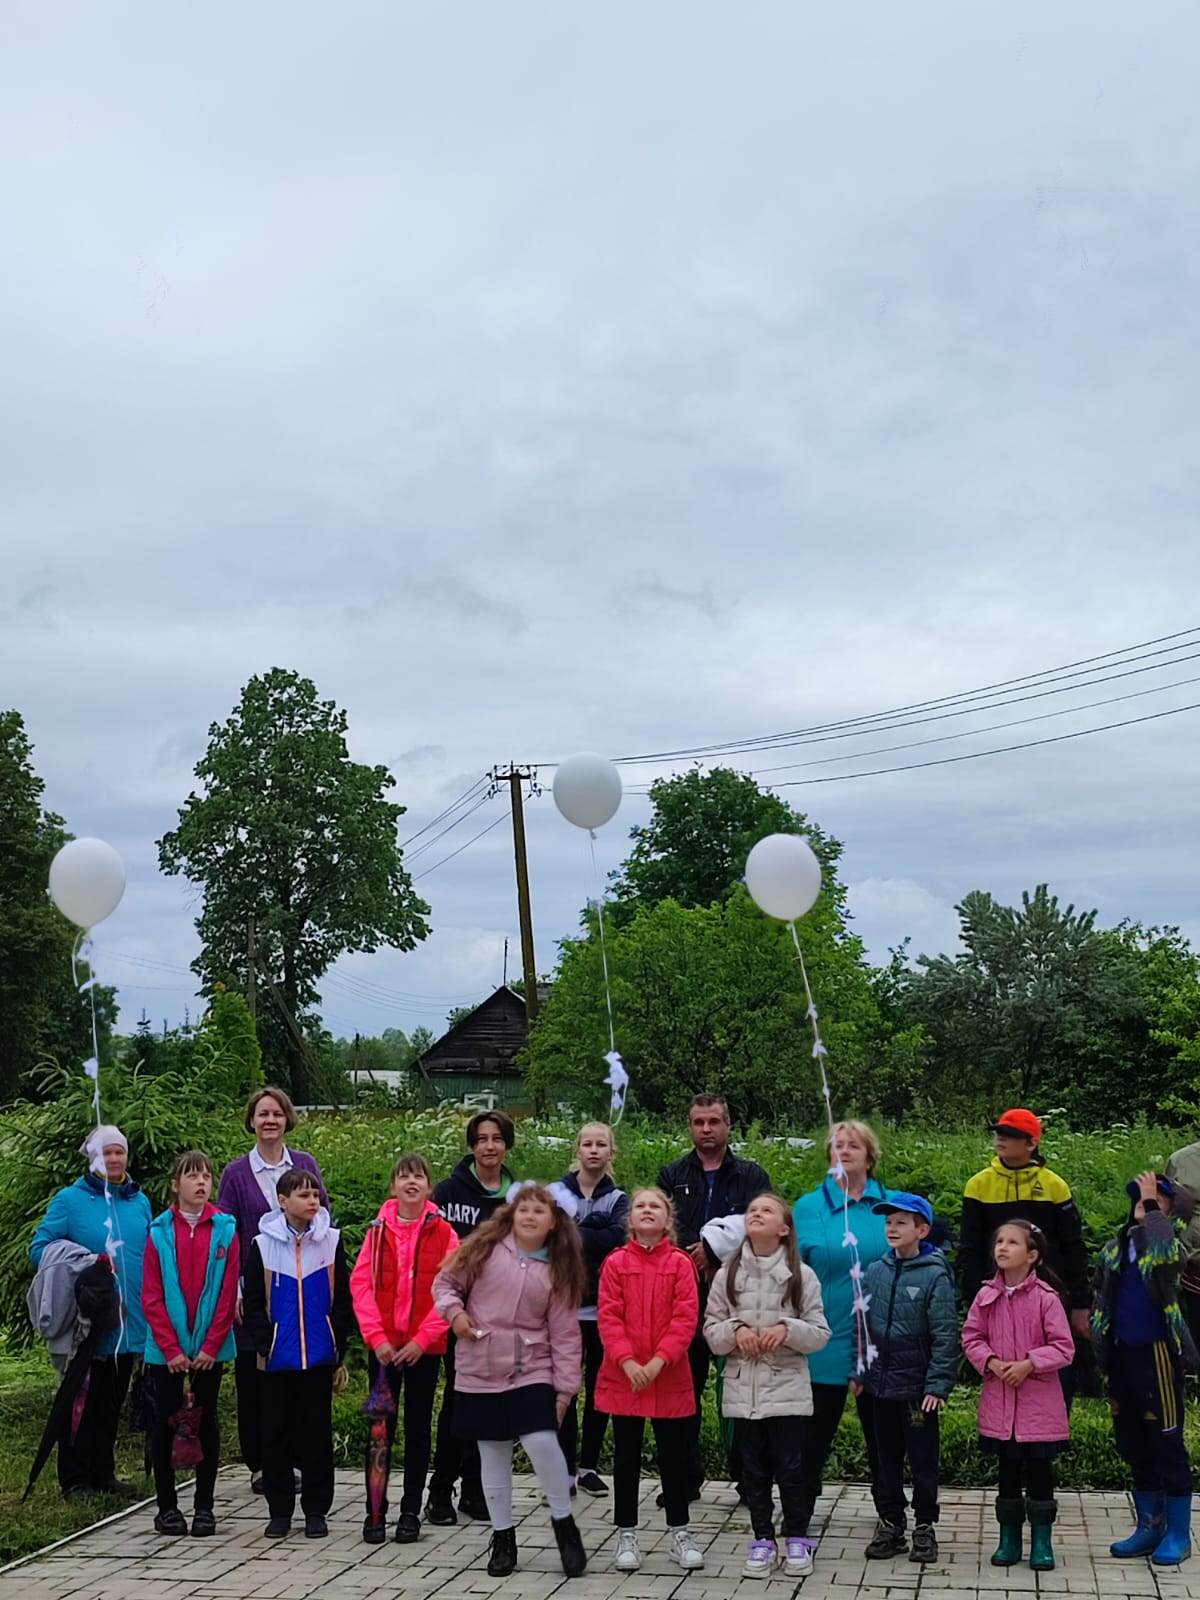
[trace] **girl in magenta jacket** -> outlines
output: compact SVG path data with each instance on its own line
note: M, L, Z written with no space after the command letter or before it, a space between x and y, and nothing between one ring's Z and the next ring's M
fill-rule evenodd
M433 1283L433 1304L457 1336L452 1427L457 1436L479 1442L484 1494L493 1531L488 1574L505 1577L516 1568L516 1547L512 1503L512 1448L520 1440L545 1492L565 1575L578 1577L586 1568L586 1555L571 1513L569 1479L557 1432L568 1405L574 1403L581 1379L581 1339L577 1314L586 1281L581 1246L572 1215L574 1199L562 1186L527 1183L510 1187L508 1200L457 1249Z
M1030 1566L1044 1571L1055 1567L1051 1531L1055 1515L1053 1459L1069 1438L1069 1422L1059 1374L1074 1358L1074 1343L1059 1284L1044 1266L1045 1240L1039 1227L1022 1219L1014 1219L998 1227L992 1245L997 1274L982 1286L967 1316L962 1337L965 1356L983 1376L978 1423L983 1448L999 1457L999 1484L996 1511L1002 1537L991 1564L1009 1567L1022 1559L1025 1515L1031 1526Z
M700 1313L696 1271L689 1255L676 1245L672 1202L662 1190L650 1188L635 1191L630 1205L630 1241L607 1257L601 1273L598 1302L599 1329L604 1355L596 1387L596 1407L612 1415L614 1449L614 1520L619 1534L614 1566L621 1571L635 1571L642 1563L636 1535L641 1455L645 1419L650 1418L654 1433L672 1558L686 1570L704 1566L704 1558L688 1527L688 1462L696 1404L688 1357Z

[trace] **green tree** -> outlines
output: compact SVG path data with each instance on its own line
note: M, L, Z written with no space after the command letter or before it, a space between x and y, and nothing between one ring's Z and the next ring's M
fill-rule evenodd
M1145 1107L1135 1069L1143 1064L1148 1039L1143 982L1135 950L1113 932L1095 928L1095 913L1063 908L1044 884L1012 908L981 891L971 892L958 907L964 951L958 956L919 957L920 971L908 979L906 999L909 1019L922 1027L932 1043L929 1094L947 1103L969 1093L977 1105L996 1108L1001 1100L1063 1106L1074 1120L1100 1125L1113 1113L1128 1119Z
M181 808L178 826L158 842L162 871L185 876L203 890L202 910L196 924L204 947L193 967L210 995L219 981L243 991L246 987L248 932L253 923L257 963L269 984L260 997L259 1022L269 1070L284 1075L297 1098L309 1098L309 1060L269 1006L278 997L303 1030L321 977L342 954L388 947L409 951L428 935L428 907L415 893L397 841L396 825L405 808L384 798L395 782L386 768L351 762L346 744L347 716L331 701L321 701L312 681L278 668L250 680L228 721L210 726L208 749L194 771L202 786Z
M78 933L54 907L47 896L48 870L56 852L70 838L60 817L42 808L44 783L32 766L33 749L19 712L0 712L0 1101L14 1099L42 1059L53 1058L75 1071L93 1052L88 998L80 996L70 958ZM94 991L102 1060L107 1058L115 1009L114 990L98 985ZM85 963L79 967L80 982L91 974Z
M752 777L724 767L705 773L694 771L653 782L650 788L652 815L648 825L630 830L634 846L622 868L614 876L613 921L624 921L635 910L670 898L683 907L706 906L725 900L742 877L750 848L762 838L776 832L804 832L822 864L827 892L839 908L844 907L844 889L835 876L842 847L782 800L760 788Z
M216 1091L236 1105L264 1082L261 1050L247 1001L241 994L218 984L195 1037L195 1049L203 1070Z

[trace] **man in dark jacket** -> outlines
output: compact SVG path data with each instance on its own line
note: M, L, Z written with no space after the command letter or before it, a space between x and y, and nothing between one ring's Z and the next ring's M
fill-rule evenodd
M701 1238L701 1229L714 1219L743 1214L750 1201L758 1194L772 1190L771 1179L760 1165L734 1156L729 1149L731 1127L727 1103L719 1096L704 1093L694 1096L689 1109L689 1128L694 1150L660 1170L657 1184L675 1203L678 1243L691 1254L700 1278L700 1313L697 1335L688 1350L697 1407L689 1470L689 1499L698 1498L705 1474L700 1444L700 1413L712 1355L702 1333L707 1291L719 1262ZM730 1474L736 1481L740 1476L735 1456L730 1452Z
M504 1160L516 1140L513 1120L503 1111L490 1110L476 1113L467 1124L466 1141L469 1152L433 1190L431 1199L462 1240L495 1214L514 1179ZM462 1482L458 1508L468 1517L486 1522L488 1513L482 1489L480 1459L476 1445L455 1437L452 1427L455 1366L455 1335L450 1333L444 1358L444 1385L438 1421L435 1452L425 1513L430 1524L449 1525L458 1522L452 1492L461 1475Z
M928 1242L934 1213L924 1197L898 1192L872 1206L873 1212L884 1215L889 1252L869 1265L862 1283L868 1300L867 1326L875 1354L861 1381L850 1379L856 1395L863 1388L870 1397L876 1453L873 1492L879 1524L865 1555L872 1558L889 1558L905 1550L906 1503L903 1482L906 1456L912 1476L915 1526L910 1560L922 1563L936 1562L938 1555L934 1526L938 1518L939 1452L939 1413L955 1382L960 1347L953 1275L941 1251Z

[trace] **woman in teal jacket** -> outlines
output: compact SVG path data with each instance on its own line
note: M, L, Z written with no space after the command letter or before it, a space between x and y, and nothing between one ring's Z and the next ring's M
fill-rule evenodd
M127 1176L128 1142L118 1127L106 1125L94 1130L82 1150L90 1160L90 1171L55 1195L31 1243L30 1256L36 1265L49 1243L66 1239L93 1253L107 1253L114 1265L121 1302L121 1319L116 1330L100 1339L89 1371L84 1408L73 1440L65 1432L58 1446L58 1477L64 1497L84 1500L99 1491L133 1497L136 1491L116 1479L114 1447L119 1413L129 1387L134 1359L141 1356L147 1339L142 1307L142 1263L152 1215L150 1204L139 1185Z
M864 1268L888 1252L884 1217L873 1214L873 1206L891 1194L873 1175L880 1153L879 1139L865 1123L851 1121L834 1124L825 1150L832 1170L817 1188L796 1200L794 1215L800 1256L820 1280L824 1313L833 1334L826 1346L808 1357L813 1399L813 1415L803 1419L804 1522L806 1530L822 1486L822 1475L845 1405L849 1383L860 1357L853 1304L852 1253L843 1243L848 1228L856 1239L859 1260ZM874 1478L874 1443L869 1404L861 1396L856 1403Z

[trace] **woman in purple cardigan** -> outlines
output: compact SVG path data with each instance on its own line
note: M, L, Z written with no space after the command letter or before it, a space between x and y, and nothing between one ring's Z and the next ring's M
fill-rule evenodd
M264 1214L279 1207L275 1189L281 1175L290 1167L312 1172L317 1178L323 1205L329 1205L318 1163L310 1154L286 1147L283 1137L297 1125L297 1112L287 1092L270 1084L253 1092L247 1103L244 1127L255 1136L255 1145L248 1154L229 1163L222 1173L216 1203L219 1209L236 1217L241 1261L245 1261ZM255 1493L263 1493L259 1374L256 1353L243 1332L240 1294L237 1308L235 1377L239 1441L242 1458L251 1473L251 1484Z

